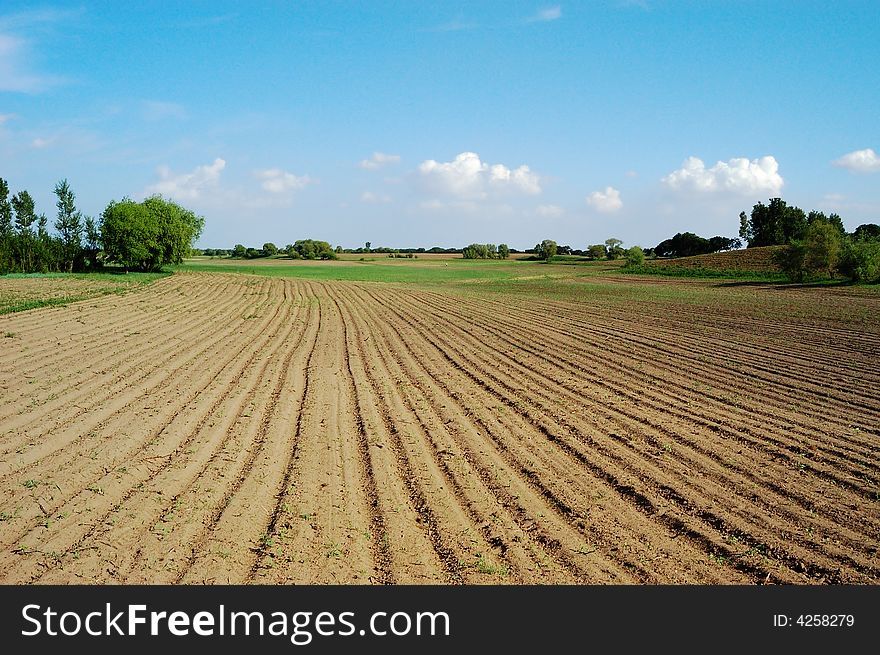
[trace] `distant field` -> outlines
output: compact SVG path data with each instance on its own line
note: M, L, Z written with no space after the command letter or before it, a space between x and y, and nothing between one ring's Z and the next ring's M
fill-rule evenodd
M255 274L276 277L292 277L319 280L333 280L411 283L437 285L485 281L509 280L524 276L570 277L592 275L609 267L601 263L574 269L568 266L515 259L505 260L465 260L459 256L443 255L413 259L373 255L355 256L349 255L338 261L311 261L274 258L247 260L234 260L222 258L192 258L173 270L184 272L210 272Z
M778 246L752 248L687 257L667 259L654 259L646 260L644 265L637 270L643 273L653 273L671 276L690 277L719 277L777 281L785 281L785 277L778 266L773 260L773 254L781 248Z
M581 266L512 262L377 260L363 263L301 262L241 266L265 275L228 274L211 262L187 263L185 271L121 295L110 294L69 305L0 316L0 583L436 583L440 584L687 583L879 584L880 526L880 294L858 287L815 288L735 281L621 275L607 262ZM359 281L332 279L355 271Z

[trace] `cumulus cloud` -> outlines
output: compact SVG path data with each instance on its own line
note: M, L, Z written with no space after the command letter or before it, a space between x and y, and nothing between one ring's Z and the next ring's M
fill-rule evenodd
M197 166L192 172L174 175L167 166L159 167L158 172L160 180L146 189L146 195L159 194L169 198L183 200L196 200L202 197L203 192L216 187L221 173L226 165L225 159L218 158L208 165Z
M555 6L539 10L537 14L527 19L527 22L547 22L559 19L562 15L561 6L557 5Z
M361 194L361 201L370 204L385 204L390 203L392 199L388 194L376 193L370 191L366 191Z
M560 216L564 213L564 209L558 205L550 204L540 205L535 210L539 216L547 218L552 218Z
M707 168L702 160L696 157L689 157L680 169L674 171L662 179L663 184L673 189L706 192L730 191L743 194L751 194L759 192L766 192L777 195L785 182L778 172L778 163L773 156L766 156L758 159L733 158L726 162L718 161L712 168Z
M604 213L612 213L621 209L623 205L619 190L609 186L604 189L605 190L592 192L587 198L587 203L597 211Z
M482 161L477 153L465 152L458 154L452 162L438 162L434 160L426 160L419 165L418 171L422 181L429 191L464 199L485 199L492 193L511 191L533 195L541 193L540 178L524 164L513 170L502 164L491 165Z
M381 152L374 152L371 158L362 160L359 164L359 167L368 170L374 170L387 165L398 163L401 158L399 155L386 154Z
M880 171L880 156L871 148L849 152L831 163L837 167L844 168L853 172L863 173L876 172Z
M263 180L261 186L263 189L272 193L281 193L292 190L299 190L310 184L314 183L314 180L307 175L303 176L297 176L293 174L277 168L273 168L256 171L254 175Z

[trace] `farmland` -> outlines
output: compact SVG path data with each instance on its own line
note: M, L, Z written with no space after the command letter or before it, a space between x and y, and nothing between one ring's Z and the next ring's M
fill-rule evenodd
M428 258L414 262L292 263L234 267L211 261L191 262L174 275L126 291L0 317L0 583L282 583L597 584L715 583L876 584L880 581L880 396L880 293L861 287L822 288L620 275L606 266L551 266L521 261L473 263Z

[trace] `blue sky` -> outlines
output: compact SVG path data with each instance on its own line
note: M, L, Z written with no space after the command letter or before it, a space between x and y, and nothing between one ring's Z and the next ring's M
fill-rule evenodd
M54 218L53 185L67 177L83 212L97 217L110 200L161 193L207 217L200 245L214 248L318 238L342 245L461 246L477 240L528 248L546 237L578 248L613 237L648 247L679 231L736 236L739 212L777 195L803 208L839 212L848 228L880 220L880 10L879 2L603 0L576 3L494 2L86 2L41 4L6 0L0 8L0 177L35 196L39 210Z

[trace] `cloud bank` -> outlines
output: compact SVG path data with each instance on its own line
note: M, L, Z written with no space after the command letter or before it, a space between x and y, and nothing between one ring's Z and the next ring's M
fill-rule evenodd
M831 163L837 167L846 169L852 172L863 173L877 172L880 171L880 156L871 148L849 152Z
M463 199L480 200L508 192L536 195L541 193L540 177L525 165L512 169L502 164L491 165L482 161L476 152L464 152L457 155L452 162L438 162L434 160L426 160L419 165L418 172L422 185L429 191L440 195Z
M778 163L773 156L765 156L758 159L732 158L726 162L720 161L708 169L702 160L692 156L686 160L681 168L662 178L662 182L671 189L704 193L727 191L746 195L761 192L777 195L785 182L778 172Z
M604 213L612 213L621 209L623 205L619 190L609 186L602 191L593 191L587 198L587 203L597 211Z

